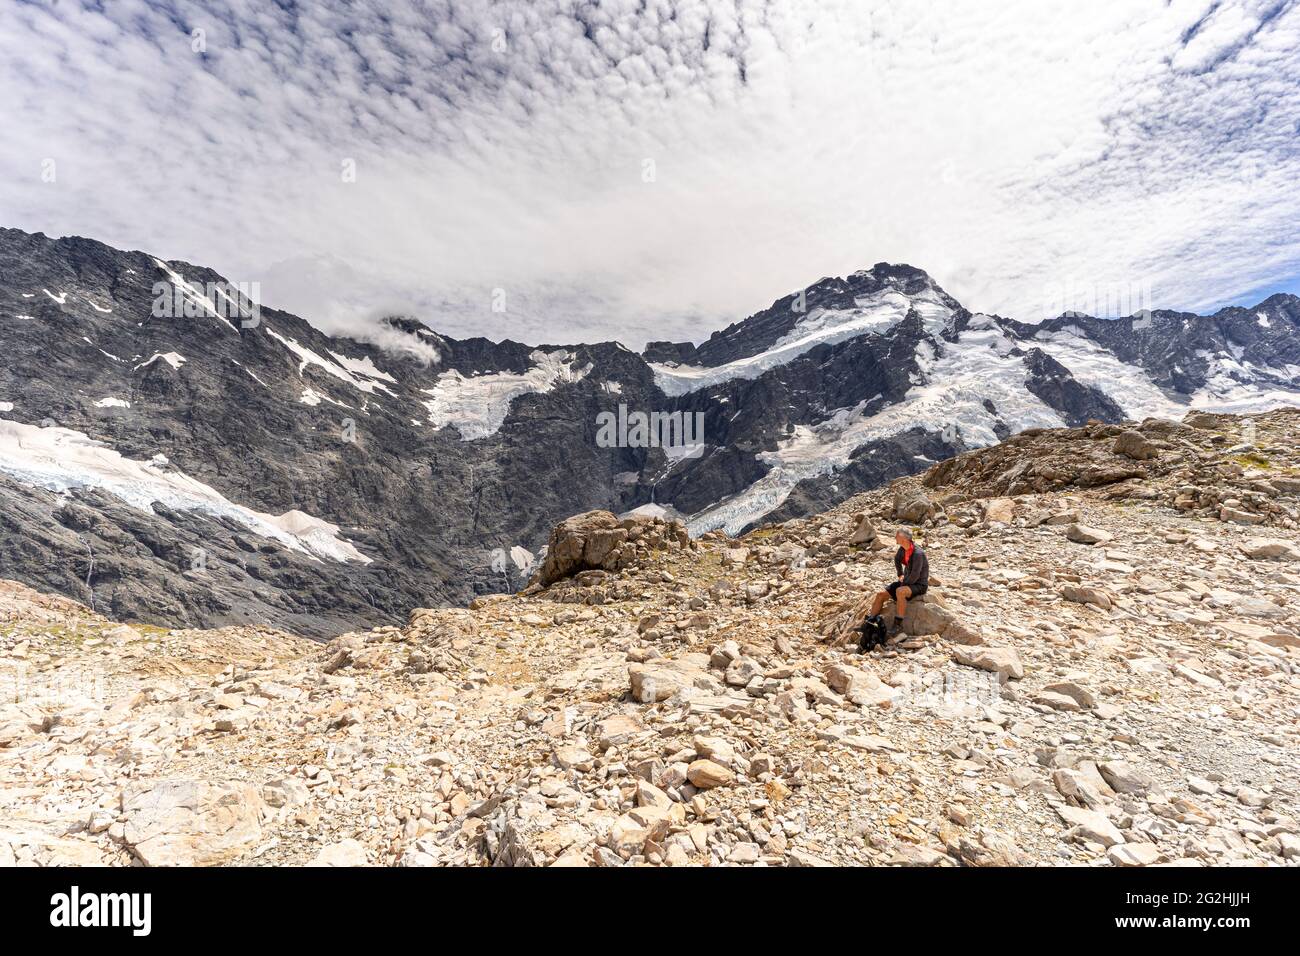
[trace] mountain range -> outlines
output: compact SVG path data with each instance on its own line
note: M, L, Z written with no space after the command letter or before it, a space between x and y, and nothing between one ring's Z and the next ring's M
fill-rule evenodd
M617 342L542 344L451 338L411 316L389 316L361 339L327 336L301 317L254 303L212 269L78 239L0 229L0 326L7 347L0 365L0 576L75 598L113 618L210 626L258 621L317 638L400 619L413 607L464 603L477 594L516 589L528 579L556 522L591 509L681 516L694 534L745 529L817 513L859 492L1024 430L1181 415L1190 410L1245 412L1300 403L1300 298L1284 294L1208 316L1155 309L1116 320L1071 313L1035 324L967 310L920 268L882 263L841 278L824 278L698 343L652 342L640 355Z

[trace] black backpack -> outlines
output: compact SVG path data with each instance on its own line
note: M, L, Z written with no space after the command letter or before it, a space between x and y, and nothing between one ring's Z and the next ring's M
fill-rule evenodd
M888 636L887 626L883 618L877 615L867 616L860 627L860 633L859 648L862 653L866 653L878 646L882 646L887 642Z

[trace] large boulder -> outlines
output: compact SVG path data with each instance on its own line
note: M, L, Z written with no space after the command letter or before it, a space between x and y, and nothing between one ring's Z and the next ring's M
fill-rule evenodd
M919 485L905 485L895 493L893 505L893 515L897 520L915 525L921 524L933 517L939 508Z
M1098 588L1072 584L1065 584L1061 590L1061 596L1068 601L1096 606L1105 610L1111 609L1112 602L1109 596L1102 590Z
M1182 420L1182 424L1196 429L1214 431L1223 431L1232 426L1232 420L1228 415L1196 411L1187 413Z
M959 646L953 649L953 659L959 664L992 672L1004 679L1021 679L1024 675L1024 668L1016 651L1012 648L984 646L968 647Z
M357 867L366 866L368 862L365 845L354 839L345 839L341 841L325 846L308 865L314 867Z
M1144 771L1125 761L1116 760L1100 763L1097 770L1114 792L1142 796L1156 786L1154 779Z
M617 571L632 563L638 556L651 551L691 546L691 541L683 522L652 516L629 516L621 519L607 511L595 510L571 517L557 525L550 536L545 559L538 573L537 581L542 587L587 570Z
M834 664L823 672L827 684L831 689L847 698L851 702L861 707L882 706L891 703L898 694L898 690L883 683L875 674L842 664Z
M941 603L937 595L927 594L908 600L900 629L908 636L945 635L954 621L954 617ZM887 602L883 610L887 620L894 615L896 609L893 602Z
M1252 538L1241 544L1240 549L1247 557L1257 560L1283 560L1287 561L1300 560L1300 548L1290 541L1264 538Z
M1103 530L1076 523L1067 527L1066 536L1072 542L1090 545L1106 544L1112 540L1112 535Z
M856 524L849 538L849 545L864 545L874 550L879 550L883 545L880 540L880 534L868 515L859 513L856 517Z
M605 511L592 511L565 519L553 530L548 543L546 556L539 574L539 583L546 585L584 570L595 568L605 568L611 557L616 561L620 553L620 545L626 540L627 532L619 526L619 521L612 513Z
M943 606L938 595L932 592L909 600L900 630L907 636L939 636L958 644L978 644L981 638L956 620L955 616ZM856 602L846 611L838 615L823 632L832 644L850 644L858 642L858 629L870 610L874 594L868 594ZM887 621L893 621L895 609L894 601L885 601L880 614Z
M266 808L255 787L243 782L178 779L155 782L131 787L122 795L122 811L125 815L124 841L145 866L206 866L230 862L262 837L261 821Z
M671 660L657 660L652 664L633 664L628 667L630 693L633 699L642 703L653 703L665 700L693 687L696 680L707 674L708 658L699 654L687 654L680 658Z
M1091 710L1096 709L1098 702L1096 694L1088 688L1074 682L1066 681L1046 685L1043 689L1045 693L1054 694L1069 700L1075 705L1075 709Z
M983 507L984 520L990 524L1011 524L1014 520L1016 505L1014 499L1003 497L987 500Z
M697 759L690 764L687 771L688 780L699 789L709 789L731 785L735 779L734 772L714 761L706 759Z
M1135 460L1150 460L1159 457L1159 450L1147 437L1137 430L1127 430L1117 436L1112 447L1113 453Z
M1063 804L1055 807L1057 814L1071 827L1070 834L1088 842L1097 843L1107 848L1124 843L1125 839L1121 832L1099 811Z

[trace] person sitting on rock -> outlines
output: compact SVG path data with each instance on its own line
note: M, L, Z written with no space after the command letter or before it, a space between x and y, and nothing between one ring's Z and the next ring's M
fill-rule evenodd
M923 550L915 544L911 531L905 528L897 531L895 538L899 546L894 558L898 580L875 594L871 607L870 616L878 616L887 600L891 599L895 602L894 630L901 628L909 598L920 597L928 588L928 560Z

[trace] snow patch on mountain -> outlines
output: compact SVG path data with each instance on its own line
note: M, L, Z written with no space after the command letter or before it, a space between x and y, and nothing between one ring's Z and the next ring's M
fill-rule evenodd
M319 560L372 562L339 534L339 527L295 509L280 515L265 514L233 503L211 487L175 470L164 470L166 459L143 462L129 459L81 432L56 426L38 427L0 418L0 471L27 485L62 493L81 488L100 489L138 510L152 514L155 501L177 511L194 511L234 520L255 533Z
M221 313L213 302L201 291L187 282L182 276L174 271L162 259L154 258L156 264L167 276L174 286L181 290L182 294L197 304L209 314L233 331L238 331L232 323ZM232 301L222 292L223 298Z
M818 345L833 344L870 333L883 333L902 321L913 308L920 314L928 332L938 334L951 319L952 311L935 290L927 289L912 297L893 290L887 290L855 300L856 309L814 309L768 349L758 354L713 367L650 363L656 383L666 395L675 397L735 379L755 379L770 369L786 364Z
M641 505L619 515L620 518L639 517L659 518L664 519L679 516L671 505L665 506L654 502Z
M94 403L94 407L99 408L108 408L112 407L131 408L131 402L114 397L106 397L98 400Z
M395 381L390 375L377 369L367 356L364 360L348 359L331 352L336 361L329 361L311 349L298 343L296 339L283 336L266 325L266 333L281 343L301 361L298 370L300 377L308 366L319 367L328 374L367 394L373 394L377 389L395 397L395 393L379 380ZM350 363L347 367L344 362Z
M537 350L529 354L534 365L522 373L505 371L466 376L455 370L443 371L434 387L422 391L431 397L424 404L429 414L428 423L437 429L450 426L456 429L463 441L471 441L494 435L504 423L514 399L529 393L545 393L560 385L580 381L592 370L591 363L575 369L573 355L564 349L548 352Z
M377 368L369 356L364 356L358 359L348 357L330 350L329 354L340 364L353 373L373 379L378 379L396 384L396 379L390 374Z
M304 389L299 398L300 403L310 406L319 406L323 400L343 408L350 409L351 407L342 402L335 399L325 393L317 391L309 387Z
M162 359L174 369L179 369L187 360L184 356L174 352L169 352L165 353L155 353L147 360L135 366L134 371L149 366L157 360Z
M233 363L244 371L257 382L265 388L269 388L269 386L257 375L237 360L231 359Z

